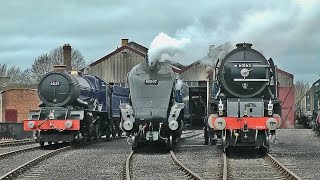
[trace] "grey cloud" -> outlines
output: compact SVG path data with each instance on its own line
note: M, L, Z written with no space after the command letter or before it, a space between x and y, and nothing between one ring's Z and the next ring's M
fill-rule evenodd
M196 1L151 1L147 0L135 1L120 0L114 1L97 0L93 1L85 0L81 1L73 0L66 1L62 0L53 1L49 0L38 1L34 0L23 1L13 0L2 4L0 8L0 63L6 62L18 65L23 68L30 66L34 58L42 53L47 52L65 43L69 43L82 52L88 63L100 58L120 46L120 39L124 37L148 47L152 41L161 31L175 38L190 37L192 41L191 50L181 57L183 64L188 64L206 55L210 44L219 45L227 41L238 42L248 41L254 43L254 47L262 51L268 57L272 57L281 68L295 75L298 80L304 79L314 81L318 78L316 66L320 64L317 60L319 56L320 36L317 23L320 17L319 3L315 1L313 6L303 5L304 0L266 1L253 1L249 0L235 1L214 1L210 0ZM313 62L313 67L308 63Z

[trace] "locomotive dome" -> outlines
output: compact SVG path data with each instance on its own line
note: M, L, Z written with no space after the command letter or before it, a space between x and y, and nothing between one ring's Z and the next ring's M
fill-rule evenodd
M267 59L259 52L251 48L252 44L246 43L240 43L242 44L237 44L237 48L233 50L229 53L226 56L221 62L220 71L219 69L218 77L222 85L227 92L236 97L240 97L245 98L253 97L261 93L266 87L269 82L270 78L270 65Z

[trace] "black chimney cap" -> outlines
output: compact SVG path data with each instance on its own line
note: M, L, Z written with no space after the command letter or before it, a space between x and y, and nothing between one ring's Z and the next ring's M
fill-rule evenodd
M252 44L251 43L247 43L243 42L245 43L239 43L235 46L238 48L251 48Z

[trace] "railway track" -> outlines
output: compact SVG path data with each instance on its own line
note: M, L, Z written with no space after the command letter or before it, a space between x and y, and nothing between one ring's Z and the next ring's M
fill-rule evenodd
M291 171L270 154L262 155L247 155L249 154L237 156L232 155L228 158L224 152L223 155L223 173L222 180L233 179L272 179L284 179L301 180L301 178Z
M22 145L35 143L36 142L32 139L26 139L22 140L18 140L8 141L0 142L0 147L11 146Z
M133 179L165 179L203 179L196 173L191 170L182 163L177 157L175 153L171 150L169 154L167 153L150 153L138 154L133 151L129 154L124 165L122 179L130 180ZM186 133L182 135L182 140L198 136L203 133Z
M59 146L51 146L50 148L46 148L46 150L41 149L43 148L37 147L33 147L21 149L0 154L0 180L7 179L11 179L17 176L38 163L45 160L54 155L60 152L62 152L71 149L71 146L67 146L61 147L61 145Z
M173 151L170 151L170 154L135 154L133 150L127 158L126 161L123 177L122 179L130 180L135 179L151 179L149 178L156 179L197 179L202 180L202 178L196 173L192 171L188 168L181 162L178 159Z

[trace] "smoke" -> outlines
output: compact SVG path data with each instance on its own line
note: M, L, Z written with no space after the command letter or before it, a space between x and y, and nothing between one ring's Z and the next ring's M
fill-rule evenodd
M175 85L175 89L177 90L181 90L182 89L183 81L179 79L177 79L177 81Z
M230 10L224 13L221 7L217 6L217 8L210 11L216 13L203 12L202 16L195 16L192 23L176 31L176 37L184 37L192 40L192 44L189 46L190 50L186 52L181 56L185 63L183 64L189 64L206 56L210 45L217 47L226 42L230 42L231 46L226 48L225 51L229 51L234 48L237 43L247 42L253 44L253 48L263 53L267 59L272 58L278 67L295 75L295 80L308 80L315 81L319 76L317 68L320 64L317 58L319 58L320 38L320 32L318 34L320 14L320 1L312 0L292 0L290 1L269 1L254 3L251 1L241 1L242 5L236 3L234 6L230 6ZM209 64L212 59L207 59ZM222 50L220 56L224 54ZM222 3L221 6L226 4Z
M149 63L150 67L154 66L158 61L163 61L168 60L172 61L173 60L177 60L177 56L181 53L183 53L186 49L188 44L190 44L191 40L187 38L175 39L162 32L152 41L148 53Z

